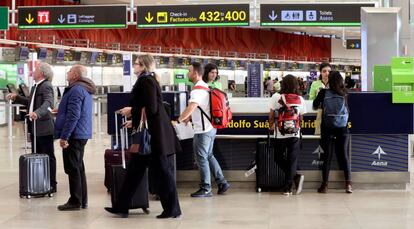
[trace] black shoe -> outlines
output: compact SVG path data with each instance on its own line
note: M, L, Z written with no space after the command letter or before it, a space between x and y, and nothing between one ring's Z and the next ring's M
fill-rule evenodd
M296 189L296 190L295 194L298 195L302 192L304 180L304 175L298 174L294 177L294 182Z
M223 194L230 188L230 184L227 182L225 183L219 184L218 186L218 190L217 194Z
M108 212L119 216L122 218L127 218L128 216L128 212L122 212L114 208L108 207L103 208Z
M87 209L88 208L88 204L82 204L81 207L83 209Z
M210 191L208 191L202 188L201 188L196 192L191 194L191 197L212 197L212 192Z
M80 205L76 204L64 203L66 204L60 205L56 208L61 211L73 211L80 210Z
M164 213L162 213L159 215L155 217L159 219L174 218L180 218L181 214L175 215L167 214L163 212Z

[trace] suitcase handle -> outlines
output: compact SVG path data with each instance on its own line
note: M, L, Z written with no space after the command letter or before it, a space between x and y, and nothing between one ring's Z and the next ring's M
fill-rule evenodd
M27 137L28 131L28 126L27 119L29 119L29 115L26 115L24 119L24 123L25 129L24 127L25 137L25 153L27 153L28 147L28 141ZM32 120L33 124L33 144L34 146L33 153L37 154L37 146L36 141L37 137L36 128L36 120Z
M125 147L126 149L125 143L128 144L127 141L127 129L126 127L122 127L120 130L121 140L121 150L122 166L125 170L126 168L125 150ZM122 122L124 122L126 121L126 117L124 115L122 118Z

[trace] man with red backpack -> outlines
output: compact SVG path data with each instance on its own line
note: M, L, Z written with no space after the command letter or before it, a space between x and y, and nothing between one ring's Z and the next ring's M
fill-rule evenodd
M221 115L215 114L215 106L212 106L212 96L219 92L217 89L209 89L208 84L202 80L203 69L200 63L193 62L189 67L188 77L195 85L191 93L188 107L186 108L178 119L178 122L188 122L191 118L194 125L194 131L193 148L199 169L201 181L199 190L191 194L191 197L211 197L212 193L211 188L210 169L218 186L218 194L223 194L231 187L224 177L222 170L213 153L213 147L216 134L216 127L222 127L226 125L229 119L231 119L231 113L229 109L220 109L221 111L225 110L226 115ZM223 95L218 94L218 98L223 98ZM220 103L225 108L227 108L225 104ZM213 101L218 102L217 97Z
M301 118L306 111L305 101L299 94L299 84L297 79L292 75L286 75L281 82L281 89L280 93L275 93L272 97L269 103L270 112L269 113L269 131L275 131L276 136L275 145L275 154L286 154L286 157L274 157L277 158L286 158L282 161L276 160L276 162L282 169L285 173L285 186L283 192L284 195L292 195L293 183L295 183L296 189L295 194L301 194L304 179L304 175L297 174L297 165L300 152L300 136L301 138L300 122Z

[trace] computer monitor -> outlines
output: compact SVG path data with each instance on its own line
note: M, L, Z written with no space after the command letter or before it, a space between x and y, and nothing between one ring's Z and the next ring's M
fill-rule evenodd
M47 57L47 48L39 48L38 53L38 59L43 60L45 60Z

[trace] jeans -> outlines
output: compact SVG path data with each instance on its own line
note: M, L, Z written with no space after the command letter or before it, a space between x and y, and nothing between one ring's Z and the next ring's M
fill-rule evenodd
M336 154L339 166L343 169L344 175L346 181L351 181L351 173L349 155L349 136L347 128L323 128L321 132L321 145L324 151L322 155L323 163L322 170L322 174L323 182L328 182L332 158L334 151Z
M213 149L214 141L216 133L216 129L212 129L211 131L204 133L194 135L193 143L193 147L199 169L200 175L201 180L200 187L201 188L207 191L211 191L211 185L210 170L214 177L217 184L222 184L227 183L224 177L220 166L213 154Z
M297 169L298 159L300 152L300 139L295 137L289 137L291 138L279 139L275 139L275 159L276 163L280 166L285 173L285 186L291 190L294 176L297 174ZM286 158L282 156L287 152Z

